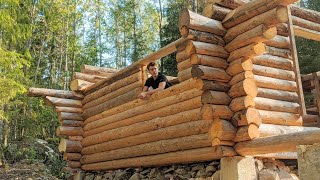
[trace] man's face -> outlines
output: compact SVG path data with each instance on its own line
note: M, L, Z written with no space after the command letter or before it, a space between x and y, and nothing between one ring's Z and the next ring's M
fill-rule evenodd
M158 68L155 66L150 66L149 69L149 73L154 77L158 75Z

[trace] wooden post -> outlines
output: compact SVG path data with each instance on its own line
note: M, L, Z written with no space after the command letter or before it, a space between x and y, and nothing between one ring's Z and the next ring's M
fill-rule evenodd
M233 157L225 157L221 159L221 163L220 178L222 180L249 180L258 179L256 172L254 157L245 157L235 156Z
M315 87L315 91L316 105L319 117L320 117L320 90L319 77L318 77L316 72L314 73L313 74L314 79L313 79ZM319 118L317 122L318 127L320 127L320 123Z
M300 72L298 58L297 54L295 38L294 33L292 21L291 14L290 6L287 6L288 11L288 15L289 19L288 24L289 33L290 43L291 47L290 47L292 54L294 71L296 74L296 81L298 90L299 102L301 108L299 114L302 116L306 115L306 110L302 85Z

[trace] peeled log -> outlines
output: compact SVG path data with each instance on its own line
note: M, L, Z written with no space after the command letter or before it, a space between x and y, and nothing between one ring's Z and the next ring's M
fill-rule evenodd
M249 96L244 96L242 97L238 97L233 99L230 104L229 106L230 108L233 112L237 112L241 110L243 110L250 107L255 107L255 102L253 97Z
M259 131L259 127L257 125L253 124L248 124L250 125L238 127L237 132L233 141L236 142L246 141L254 139L259 138L260 134Z
M260 55L266 52L266 48L264 44L262 43L253 43L246 46L236 50L230 53L230 55L227 60L227 62L231 62L238 59L242 57L246 58L245 59Z
M294 16L300 17L300 18L314 22L318 24L320 24L320 13L316 11L309 9L304 8L296 6L290 6L291 14Z
M133 146L128 147L114 150L91 154L89 155L84 155L81 159L81 164L87 164L97 162L102 162L119 159L129 158L133 157L150 155L157 154L161 154L171 152L204 147L208 147L211 145L211 141L208 137L207 133L204 134L194 135L183 137L164 140Z
M232 124L236 127L241 126L245 126L250 124L254 124L259 127L262 122L262 119L258 110L254 108L249 107L249 108L243 110L235 113L231 120Z
M228 75L225 70L216 68L209 67L207 66L197 65L193 65L192 68L191 73L193 78L194 77L199 78L207 80L212 80L222 82L228 82L231 78L232 77Z
M292 133L304 131L307 131L319 129L320 128L314 127L309 127L291 126L278 125L270 124L261 124L259 128L260 136L261 137L279 136L280 135Z
M294 30L294 35L297 36L307 39L308 39L316 41L320 41L320 33L319 31L315 31L304 28L297 26L293 26Z
M68 139L72 141L80 141L80 143L83 139L83 137L81 136L68 136Z
M252 79L246 79L233 85L229 91L228 94L230 97L234 98L248 95L252 97L256 97L257 95L257 87L255 81Z
M87 74L78 72L74 72L73 77L73 79L78 79L93 83L97 82L103 79L106 79L106 77L102 76Z
M178 72L181 71L185 70L191 67L192 64L191 63L190 59L186 59L188 60L185 60L181 62L180 61L177 65Z
M69 127L61 126L57 128L56 132L57 136L82 136L83 132L82 127Z
M227 141L221 140L218 138L214 138L212 141L212 145L213 147L218 146L234 146L235 143L232 141Z
M221 46L213 44L203 42L195 41L188 41L188 43L185 50L187 56L189 57L193 54L199 54L213 56L217 57L226 58L229 56L229 53L225 51L225 49Z
M58 149L60 150L58 151L62 153L75 152L81 152L82 148L81 143L78 141L74 141L63 139L61 139Z
M82 106L82 105L81 101L77 100L69 99L58 98L54 97L46 96L44 100L44 103L49 106L57 106L72 107L81 108Z
M291 92L287 91L277 90L265 88L258 88L258 97L262 97L272 99L285 101L294 102L298 102L298 94L295 92Z
M224 92L214 91L206 91L202 94L201 99L203 104L210 104L223 105L227 105L231 102L231 98Z
M275 36L275 37L269 40L264 42L264 44L267 44L265 45L278 48L289 49L290 47L290 43L289 38L284 36L278 35Z
M276 25L277 29L277 34L283 36L288 37L289 36L289 32L288 25L285 23L281 23Z
M43 97L49 96L59 98L68 99L72 99L79 100L83 99L84 95L82 93L70 91L62 90L47 89L43 88L29 88L28 91L27 95L29 96L38 97L38 96Z
M183 26L180 30L181 35L186 38L190 40L197 41L205 42L207 43L214 44L218 45L223 46L226 44L221 36L210 33L199 31L191 29L190 30L187 26Z
M84 80L79 79L75 79L71 81L70 85L70 89L73 91L83 91L90 86L94 84L94 83L89 82Z
M265 66L257 65L253 65L253 73L257 75L269 77L276 78L280 79L287 80L295 81L295 73L292 71L291 71L280 69Z
M293 70L293 62L289 59L283 58L278 56L274 56L269 54L264 54L262 55L256 56L252 58L252 62L255 64L265 66L282 69L287 70Z
M225 42L228 43L230 42L239 35L262 24L264 24L269 27L272 26L276 25L280 23L283 23L288 21L288 15L287 8L285 7L278 7L273 9L272 9L262 14L256 16L240 24L229 29L228 30L224 37Z
M202 90L202 91L209 90L218 91L227 92L229 91L230 87L228 84L220 82L211 81L199 79L196 80L197 85L197 89Z
M259 43L267 41L275 37L277 33L277 31L276 27L268 27L262 24L254 28L239 35L224 47L229 52L231 52L244 46L248 45L252 43Z
M270 137L260 138L249 141L238 143L234 146L235 149L237 153L243 156L259 154L275 153L280 152L291 152L296 151L296 146L301 145L309 145L320 142L319 141L320 131L320 129L316 129L318 130L314 130L299 132L291 133L283 135L276 136Z
M206 17L195 13L187 9L182 9L179 16L179 29L180 29L184 26L186 26L191 29L207 32L222 36L226 33L226 30L222 25L220 21L217 21Z
M55 110L58 114L60 112L64 112L77 113L82 114L83 112L82 108L67 107L57 106L56 105Z
M110 68L100 67L88 65L82 65L80 68L82 73L91 74L95 75L108 76L119 71L120 70Z
M228 69L227 67L226 71L229 75L233 76L240 73L247 71L252 71L253 65L251 59L242 58L238 58L240 59L235 60L230 63Z
M277 7L278 6L286 6L293 3L297 1L298 0L255 0L257 1L252 1L232 11L224 18L223 22L223 26L227 28L228 29L244 22L249 19L257 16L269 10Z
M207 3L209 4L206 4L203 10L202 14L207 17L213 19L220 21L222 21L225 17L231 10L227 8L219 6L216 5L212 3Z
M292 81L276 79L276 78L265 77L263 76L254 75L254 80L255 80L258 87L273 89L280 90L296 92L297 91L297 87L296 82Z
M219 138L220 140L229 141L234 139L236 134L237 129L228 121L216 118L216 119L213 120L213 124L212 124L210 129L209 132L209 136L212 141L215 138Z
M257 109L273 111L283 112L296 113L296 114L298 113L300 109L300 105L297 103L290 102L277 100L269 99L267 98L257 97L253 100L255 101L255 106Z
M61 124L62 126L71 127L82 127L83 125L83 121L79 121L69 120L62 120Z
M280 57L288 59L292 59L291 51L288 49L284 49L268 46L266 46L266 52L271 55Z
M58 118L60 121L65 120L71 120L81 121L85 120L83 119L81 114L75 113L61 112L59 113L58 114Z
M182 82L188 79L192 78L191 69L192 69L191 67L189 68L182 71L179 71L178 74L178 78L179 82ZM187 61L186 59L185 61ZM191 64L189 65L191 66Z
M253 75L252 71L244 71L246 72L242 72L238 74L237 74L234 76L232 78L229 82L228 84L232 86L233 85L246 79L253 79L254 75Z
M262 123L267 124L287 125L294 126L302 126L302 117L297 114L290 113L284 112L269 111L263 110L258 110L260 115L262 119Z
M69 161L79 161L81 158L81 154L79 153L64 153L63 155L63 159Z
M67 161L68 167L73 168L80 168L81 167L81 163L78 161Z
M212 2L224 7L226 7L230 9L235 9L251 1L249 0L210 0L207 2Z
M185 50L184 48L184 50L177 52L176 56L176 60L178 63L188 59L190 58L190 55L187 54Z
M162 154L152 155L126 159L117 160L98 163L87 164L82 166L81 168L86 171L99 170L104 170L124 168L132 167L153 166L158 166L171 164L184 163L188 163L206 161L214 160L219 159L225 156L234 156L235 154L232 148L223 146L213 148L211 147L180 151Z
M212 67L216 68L225 69L228 67L228 64L225 59L217 57L210 56L206 55L196 54L192 54L190 60L191 58L191 64L196 65L200 65Z
M228 106L220 105L204 104L201 109L202 119L205 120L212 120L216 118L229 119L233 116L233 112L230 110Z

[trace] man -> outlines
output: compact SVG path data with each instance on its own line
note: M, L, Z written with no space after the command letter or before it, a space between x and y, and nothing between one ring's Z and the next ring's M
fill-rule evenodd
M171 84L165 76L158 72L158 65L154 62L150 62L147 66L147 68L148 72L152 75L146 81L144 86L143 91L139 96L140 99L146 99L155 93L163 90L173 85L171 85Z

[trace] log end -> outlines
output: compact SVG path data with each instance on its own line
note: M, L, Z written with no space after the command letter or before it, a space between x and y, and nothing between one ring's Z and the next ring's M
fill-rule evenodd
M202 15L206 17L211 18L213 14L213 3L207 3L204 8L202 14Z
M200 67L196 65L192 65L191 73L192 77L200 77L204 75L204 72L199 68Z
M286 6L280 6L278 7L277 8L277 17L279 20L279 21L283 23L288 22L289 19L288 14L288 10Z
M179 28L180 30L183 26L187 26L187 28L190 24L190 15L191 11L189 9L185 8L181 10L179 16Z
M189 57L196 52L196 49L193 43L193 41L188 41L185 49L186 56Z
M59 152L62 153L66 152L67 142L67 140L65 139L61 139L61 140L58 147Z
M189 28L186 26L182 26L180 29L180 35L185 38L188 37L189 33Z
M267 39L273 39L277 34L277 28L275 27L267 28L266 29L264 25L263 36Z

